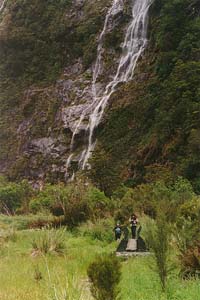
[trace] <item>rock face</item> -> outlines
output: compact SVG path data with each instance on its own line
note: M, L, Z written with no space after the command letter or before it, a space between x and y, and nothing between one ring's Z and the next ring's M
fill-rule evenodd
M174 182L174 176L180 175L187 178L193 182L196 190L200 191L199 124L199 78L200 74L199 63L199 2L190 0L162 1L154 0L150 12L150 20L148 38L148 46L138 61L133 80L126 83L117 79L117 88L108 99L107 105L93 110L94 99L100 98L115 75L119 65L122 74L130 60L120 66L124 37L131 22L133 4L146 5L146 0L137 1L125 0L59 0L55 1L35 0L24 1L18 0L0 1L0 150L0 173L6 174L12 179L28 178L28 180L53 182L70 178L83 164L85 156L89 157L87 150L94 155L89 161L90 169L86 172L98 187L111 196L121 183L133 187L144 182L148 183L158 181ZM138 20L137 32L139 39L138 50L144 40L142 25L146 28L149 22L139 21L137 12L134 18ZM94 111L92 122L89 123L89 114ZM129 53L129 43L122 53Z
M84 61L85 52L76 57L72 55L68 63L64 65L60 76L53 85L44 87L30 86L24 90L20 100L20 104L15 112L20 116L15 125L16 131L13 129L17 136L17 142L13 147L13 153L8 158L7 163L0 164L2 172L10 170L11 177L19 173L27 177L33 178L41 177L41 168L42 170L42 176L64 178L66 174L66 164L73 147L74 154L72 162L77 163L81 155L82 147L86 140L88 133L89 116L93 107L93 70L96 58L98 41L103 28L106 15L112 1L74 0L71 4L70 8L66 10L65 19L69 24L69 33L72 37L72 40L77 38L77 34L82 38L89 35L89 40L93 45L93 49L88 49L88 56L92 51L93 55L89 64ZM112 12L112 18L108 19L108 24L103 41L102 54L105 59L102 63L100 77L96 85L96 89L97 93L102 93L105 88L108 79L113 77L120 54L120 44L123 39L124 30L128 23L130 11L129 1L123 0L118 0L115 8ZM80 45L83 40L77 42L75 49L79 47L80 52L86 51ZM84 111L84 118L78 128L77 126ZM109 38L118 39L114 44L110 43ZM85 22L90 22L91 18L91 24L87 29ZM90 33L92 25L96 33ZM78 28L76 33L73 32L76 27ZM74 139L73 146L71 140ZM3 0L0 4L4 5Z

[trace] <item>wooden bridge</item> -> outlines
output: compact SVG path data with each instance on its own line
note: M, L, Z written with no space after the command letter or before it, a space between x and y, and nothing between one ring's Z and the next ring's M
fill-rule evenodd
M132 256L146 256L150 254L143 239L140 237L136 238L138 239L127 239L129 240L122 239L116 251L116 255L119 256L127 257Z

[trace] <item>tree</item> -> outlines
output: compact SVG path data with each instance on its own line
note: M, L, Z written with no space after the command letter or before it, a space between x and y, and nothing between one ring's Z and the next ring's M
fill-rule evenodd
M165 291L168 277L171 271L171 267L169 262L170 238L170 227L165 214L163 211L159 210L157 213L157 217L155 223L155 228L150 227L148 234L148 243L153 251L156 265L156 271L158 274L160 280L161 286L163 291Z
M88 276L90 280L91 284L91 290L92 294L96 300L114 300L119 299L119 292L118 285L120 281L121 275L121 266L119 261L116 256L112 255L101 255L103 256L98 256L95 261L91 263L88 269Z

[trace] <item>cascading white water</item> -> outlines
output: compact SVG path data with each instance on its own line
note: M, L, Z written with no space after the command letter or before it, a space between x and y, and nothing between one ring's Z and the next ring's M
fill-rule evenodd
M100 123L107 104L111 96L115 91L118 84L123 82L127 82L133 78L134 72L138 61L145 49L147 44L148 12L153 0L134 0L132 10L132 20L127 29L122 49L122 53L115 76L107 85L102 95L97 95L96 86L97 80L101 72L103 47L103 39L106 33L109 21L109 20L115 12L122 4L122 0L114 0L110 9L109 10L105 20L104 27L99 39L96 63L93 72L92 90L93 94L93 100L90 106L82 114L77 123L71 142L71 150L72 152L75 137L88 111L91 111L89 119L88 129L89 133L87 147L83 150L79 160L79 167L84 170L95 146L94 135L94 131ZM73 155L72 153L68 159L67 168L69 167Z
M97 58L93 69L92 88L91 86L92 92L93 100L91 104L88 108L83 111L80 117L75 126L75 129L72 136L70 147L70 151L72 152L68 158L66 165L66 170L68 171L68 169L71 163L73 156L73 150L74 142L76 135L80 128L85 117L88 113L88 111L92 111L92 108L95 107L96 102L97 98L96 83L99 76L101 72L102 66L102 57L104 50L103 46L104 38L108 28L110 19L120 11L123 9L123 0L113 0L111 7L109 9L104 22L104 26L102 31L99 37L97 51ZM82 161L85 161L85 157L88 149L84 149L81 154L79 161L79 167L82 167L81 164ZM74 172L72 176L70 179L73 180L74 176ZM68 172L67 173L66 175L68 176ZM89 130L89 126L88 124L88 128Z
M3 0L0 5L0 14L2 12L5 6L5 4L7 0Z

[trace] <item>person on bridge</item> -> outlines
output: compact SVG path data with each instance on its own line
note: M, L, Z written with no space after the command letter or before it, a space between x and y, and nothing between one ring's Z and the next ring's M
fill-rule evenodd
M115 240L117 240L121 238L121 235L122 231L121 227L119 223L118 222L114 229L115 235Z
M136 232L138 221L137 216L134 214L132 214L130 219L131 231L132 235L132 239L136 239Z

